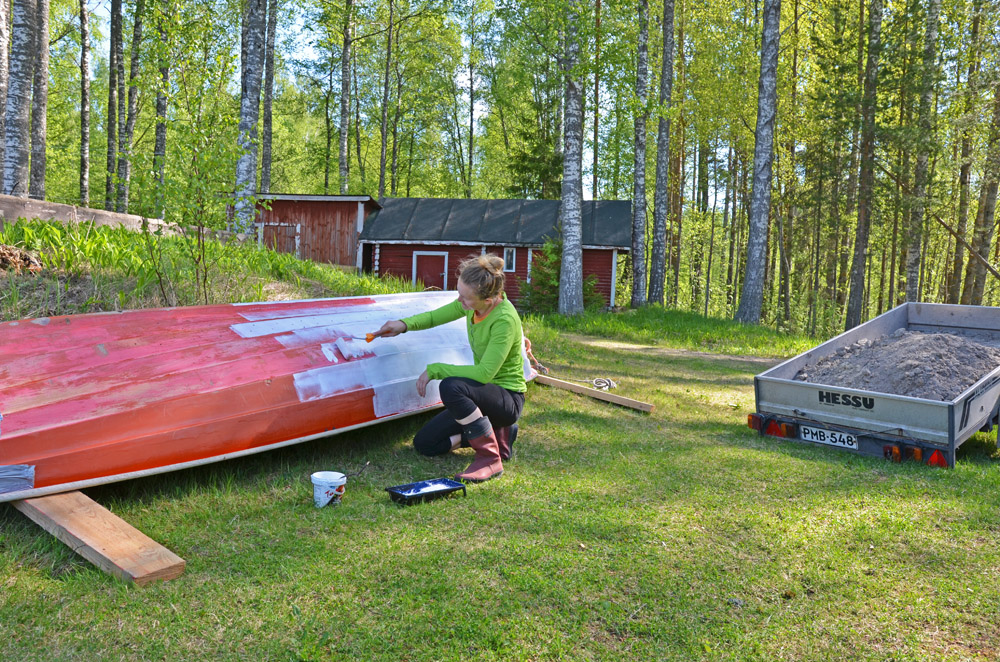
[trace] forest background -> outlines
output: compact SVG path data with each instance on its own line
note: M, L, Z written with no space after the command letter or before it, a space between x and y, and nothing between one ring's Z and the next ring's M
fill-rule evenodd
M666 0L661 3L560 0L140 0L15 0L0 4L0 41L4 193L129 212L176 222L226 227L228 207L245 208L261 193L497 198L561 198L584 197L633 200L635 263L623 261L624 304L658 303L713 316L737 317L747 283L760 279L760 321L781 328L825 336L909 300L996 305L1000 297L995 211L1000 165L1000 15L995 0Z

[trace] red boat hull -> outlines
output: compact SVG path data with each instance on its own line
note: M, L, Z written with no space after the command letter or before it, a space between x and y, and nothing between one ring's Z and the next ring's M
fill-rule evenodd
M179 469L261 451L441 406L434 382L426 397L417 396L414 382L428 362L470 363L472 359L463 320L431 330L371 342L348 338L378 329L383 322L437 307L455 298L454 292L415 294L103 313L0 323L0 502Z

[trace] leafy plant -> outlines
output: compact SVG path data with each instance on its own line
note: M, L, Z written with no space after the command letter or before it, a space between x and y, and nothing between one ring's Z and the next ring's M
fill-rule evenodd
M521 301L519 307L527 312L542 313L556 312L558 308L559 292L559 281L562 251L562 240L550 238L543 245L540 251L532 253L530 282L517 278ZM596 290L597 278L592 274L585 278L583 285L584 305L587 310L598 310L604 307L604 297Z

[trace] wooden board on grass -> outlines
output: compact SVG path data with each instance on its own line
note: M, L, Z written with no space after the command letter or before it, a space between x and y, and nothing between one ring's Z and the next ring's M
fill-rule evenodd
M11 502L14 507L100 569L119 578L142 585L158 580L174 579L183 573L186 562L170 551L80 492L75 491Z
M538 375L534 381L544 385L560 388L601 400L649 413L653 411L654 405L640 401L608 393L604 391L583 386L561 380L544 375Z

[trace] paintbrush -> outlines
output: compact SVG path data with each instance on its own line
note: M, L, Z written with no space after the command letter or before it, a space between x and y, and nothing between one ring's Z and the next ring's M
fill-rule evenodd
M364 336L355 336L357 335L344 336L345 338L361 340L364 340L369 343L371 342L376 338L381 337L381 333L375 332L377 333L368 333Z

